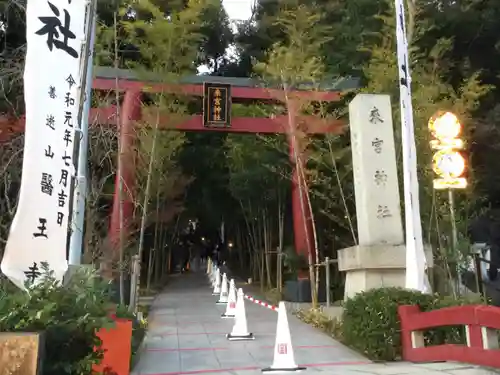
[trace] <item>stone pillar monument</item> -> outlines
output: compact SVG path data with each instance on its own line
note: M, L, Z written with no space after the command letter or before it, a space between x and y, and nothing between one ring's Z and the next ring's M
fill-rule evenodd
M339 271L346 272L345 299L353 297L356 293L373 288L388 286L405 286L405 250L401 216L399 191L393 130L392 112L389 95L358 94L349 105L349 115L354 178L358 235L358 245L338 251Z

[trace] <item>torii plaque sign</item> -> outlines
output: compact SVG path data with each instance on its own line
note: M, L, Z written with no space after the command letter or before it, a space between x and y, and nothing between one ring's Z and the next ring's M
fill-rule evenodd
M206 127L225 127L227 128L231 126L231 106L232 102L231 97L231 84L211 83L204 83L203 110L203 125Z

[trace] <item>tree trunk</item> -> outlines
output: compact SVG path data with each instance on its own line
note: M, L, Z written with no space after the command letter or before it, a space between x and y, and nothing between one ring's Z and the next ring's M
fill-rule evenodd
M269 242L269 230L268 225L269 221L266 217L266 211L263 209L262 214L263 239L264 245L265 259L265 263L267 282L267 286L272 289L271 266L271 248Z
M151 282L153 274L153 266L155 262L158 251L158 238L159 232L158 228L159 224L159 207L160 191L161 190L157 189L156 200L156 211L155 230L154 235L153 246L150 250L149 253L147 271L146 290L148 294L151 287Z
M155 251L154 247L150 249L148 256L147 273L146 278L147 276L146 285L146 292L149 293L151 285L152 270L153 262L154 264Z
M282 273L283 261L282 257L283 253L284 231L284 210L281 201L281 194L278 197L278 230L279 242L277 250L277 283L278 289L281 294L282 290L283 282L283 271Z
M258 251L260 255L259 282L260 280L261 290L264 291L266 286L265 271L265 265L266 261L265 260L266 254L264 246L263 232L262 227L263 229L263 223L258 218L259 216L257 211L257 216L255 216L255 220L253 222L253 231L255 234L257 246ZM251 216L254 217L254 215Z
M259 274L260 288L263 293L265 290L265 280L264 276L265 262L265 255L263 250L260 250L261 254L260 261Z
M242 231L240 227L238 225L236 232L236 244L240 269L241 270L243 271L244 265L245 264L244 259L244 245L242 237Z
M118 133L118 140L119 144L118 151L119 156L118 159L117 172L119 176L118 182L119 186L118 192L119 210L119 227L120 231L119 236L119 263L118 267L119 273L119 288L120 304L125 305L124 274L124 246L123 199L123 184L121 172L122 172L122 155L124 151L123 149L120 135ZM118 48L118 36L117 23L118 19L117 10L113 11L114 52L114 60L113 64L116 70L119 65ZM115 115L117 124L120 124L120 103L119 96L120 94L118 84L118 75L115 78L115 102L116 110ZM114 259L110 259L111 263Z
M150 198L150 193L155 160L160 117L159 119L159 115L160 111L157 107L156 122L154 128L153 138L153 142L151 148L151 153L149 162L148 167L148 172L144 197L143 203L139 237L139 242L138 249L137 253L139 257L139 261L141 261L143 252L144 244L144 239L146 228L146 224L148 213L148 209ZM149 279L150 264L148 264L148 277ZM136 299L140 298L137 294ZM149 258L152 260L152 257Z
M299 178L303 179L305 187L305 193L308 207L308 211L310 215L309 220L311 221L311 225L313 232L313 237L314 249L315 255L314 264L319 264L319 251L317 238L316 225L313 213L312 206L308 189L306 181L306 177L301 163L299 169ZM316 308L318 304L317 298L319 287L319 270L316 266L313 269L314 275L314 286L315 292L312 297L313 303L313 308ZM311 285L313 281L311 278Z
M248 204L248 208L246 210L241 200L239 201L247 227L248 231L248 239L251 247L254 254L254 264L251 264L252 268L252 276L255 281L258 280L260 260L259 248L258 233L255 227L255 220L250 220L254 218L253 212L251 204ZM262 278L258 281L262 282Z

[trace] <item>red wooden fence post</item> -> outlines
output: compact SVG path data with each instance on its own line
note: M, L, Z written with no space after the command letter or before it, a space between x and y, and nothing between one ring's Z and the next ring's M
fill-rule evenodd
M409 328L407 323L411 320L412 315L415 315L421 313L419 306L409 305L398 306L398 314L400 318L401 324L401 335L402 353L403 359L411 361L412 353L412 348L420 348L425 347L423 332L419 331L413 331Z
M500 328L500 308L492 306L478 305L463 305L443 308L428 312L421 312L417 306L398 306L398 312L401 322L402 353L404 360L415 362L455 361L493 367L500 368L500 353L497 332ZM467 344L445 342L435 345L425 346L423 332L440 327L452 327L464 326Z

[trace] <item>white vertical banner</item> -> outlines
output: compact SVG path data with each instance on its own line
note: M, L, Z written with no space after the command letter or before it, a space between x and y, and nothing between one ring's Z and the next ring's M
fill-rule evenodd
M427 292L431 292L425 271L426 263L422 234L419 201L419 188L417 172L417 159L415 143L411 90L411 78L409 64L407 36L406 32L405 13L403 0L395 0L397 50L400 84L400 96L402 139L404 190L405 214L406 258L406 288Z
M2 272L18 287L23 288L26 281L35 283L41 272L41 263L46 261L58 280L62 280L67 268L66 250L69 233L68 226L72 180L74 174L73 153L80 96L82 46L85 35L85 19L87 2L80 0L28 0L26 8L27 48L24 77L24 91L26 116L25 137L21 184L17 209L10 231L1 265Z

